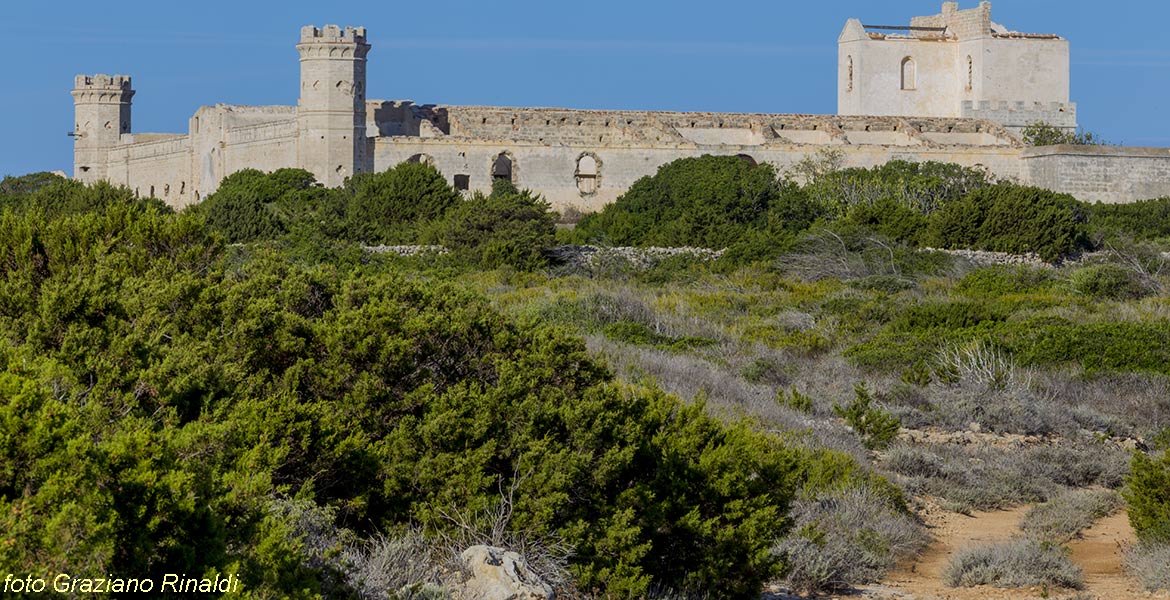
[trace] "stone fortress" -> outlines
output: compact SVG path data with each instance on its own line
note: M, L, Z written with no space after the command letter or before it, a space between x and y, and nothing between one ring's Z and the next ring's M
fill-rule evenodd
M404 161L424 161L436 167L459 190L489 190L493 179L504 178L540 193L557 209L596 210L616 199L638 179L677 158L707 154L732 155L786 169L826 148L838 151L844 166L873 166L895 159L950 162L983 168L1000 177L1068 193L1087 201L1124 202L1170 194L1170 149L1105 146L1025 147L1018 134L1024 126L1040 120L1065 129L1076 128L1076 106L1069 101L1069 43L1057 35L1016 33L992 21L990 1L966 11L947 1L940 14L914 18L908 26L867 25L850 18L839 37L838 115L695 113L431 105L366 99L367 33L365 27L304 27L300 37L300 96L296 106L204 106L190 118L187 134L134 133L131 127L132 84L130 76L80 75L75 78L75 178L87 182L106 180L182 208L212 193L224 176L242 169L305 168L326 186L339 186L353 173L384 170Z

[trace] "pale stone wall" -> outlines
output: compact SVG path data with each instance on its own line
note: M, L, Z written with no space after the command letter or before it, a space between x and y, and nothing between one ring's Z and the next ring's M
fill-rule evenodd
M1161 148L1063 145L1026 148L1022 153L1021 160L1026 183L1056 191L1070 194L1083 201L1115 203L1170 196L1170 149Z
M455 185L457 175L467 175L470 191L489 192L493 178L491 167L502 152L514 160L511 179L519 186L535 189L557 210L571 207L594 212L618 198L633 182L675 159L713 154L742 157L775 166L780 174L827 146L841 151L845 166L876 166L891 160L934 160L984 168L1002 178L1019 179L1019 145L994 124L957 119L834 118L799 115L732 115L725 113L673 113L557 110L546 111L544 117L564 119L573 126L559 133L561 139L575 137L578 142L550 144L536 135L556 133L545 125L514 130L511 139L386 137L374 140L374 170L381 171L408 160L422 160L437 167ZM592 120L618 128L610 136L620 136L628 118L653 119L667 127L681 124L685 133L691 123L735 123L756 122L772 134L761 144L696 144L677 134L675 143L612 144L589 142L594 133L604 139L607 134L596 129L580 136L576 123ZM579 159L588 156L596 161L597 178L586 193L577 178ZM452 122L483 123L483 109L447 106ZM542 109L489 109L511 126L508 110L515 111L518 125L531 119L541 123ZM793 144L796 133L821 133L829 143ZM723 128L734 139L742 138L745 127Z
M386 169L404 161L424 161L436 166L453 185L471 192L489 190L494 177L505 177L544 196L557 209L597 210L614 201L638 180L675 159L705 155L735 155L785 171L826 147L839 151L845 167L870 167L894 160L950 162L985 169L998 177L1065 191L1090 200L1125 201L1170 193L1170 150L1121 148L1024 149L1016 133L1036 119L1075 128L1075 105L1068 102L1068 43L1054 36L1011 33L991 20L989 2L967 11L948 1L940 14L913 19L914 28L901 35L868 30L858 21L850 19L840 37L840 115L694 113L457 106L365 99L365 62L368 49L364 28L305 27L300 40L301 90L298 106L202 106L189 120L187 134L133 133L130 128L130 99L134 93L128 76L78 76L75 80L75 177L84 181L108 180L182 208L213 193L225 176L248 167L268 171L289 167L306 168L326 185L337 186L355 172ZM904 86L902 61L914 59L913 84Z
M1076 106L1069 101L1069 41L1052 34L1029 34L1014 32L991 20L991 2L983 2L976 8L959 11L957 2L945 2L941 14L913 18L909 26L899 31L867 27L855 19L848 20L839 37L838 84L838 113L849 115L912 115L993 119L1017 132L1024 126L1041 120L1062 128L1076 128ZM913 61L912 77L907 77L906 61Z

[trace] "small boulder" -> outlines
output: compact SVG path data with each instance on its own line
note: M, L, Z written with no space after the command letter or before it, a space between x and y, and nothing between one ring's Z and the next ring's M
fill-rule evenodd
M459 581L451 581L452 599L457 600L551 600L554 596L554 590L531 570L522 556L514 552L491 546L479 545L467 548L461 555L466 568Z

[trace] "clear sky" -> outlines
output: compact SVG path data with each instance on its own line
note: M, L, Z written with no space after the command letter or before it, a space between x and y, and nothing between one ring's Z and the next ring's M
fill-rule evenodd
M186 132L187 120L199 106L210 104L295 104L298 88L297 42L301 25L365 25L372 47L368 69L368 97L429 103L733 112L834 113L836 109L836 39L847 17L857 17L870 24L907 24L910 16L939 13L941 0L875 2L858 0L807 2L762 1L528 0L398 2L163 0L96 1L9 0L0 11L4 28L0 66L0 175L59 169L72 172L72 99L69 93L75 73L131 74L135 90L132 124L136 132ZM1017 31L1060 34L1072 42L1072 97L1082 126L1113 143L1170 147L1170 39L1164 31L1170 19L1170 3L1133 0L999 0L993 3L993 20ZM961 9L976 6L975 0L964 0Z

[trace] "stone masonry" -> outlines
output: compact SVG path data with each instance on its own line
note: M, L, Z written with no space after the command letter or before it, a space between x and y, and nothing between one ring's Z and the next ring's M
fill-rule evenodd
M300 95L296 106L203 106L189 119L187 134L134 133L131 127L131 77L81 74L75 80L75 178L87 182L106 180L182 208L214 192L223 176L242 169L305 168L327 186L337 186L354 173L385 170L405 160L432 163L459 190L488 190L497 177L540 192L556 209L596 210L613 201L638 179L677 158L707 154L733 155L783 171L827 148L838 151L845 166L874 166L894 159L951 162L985 169L995 175L1066 192L1088 201L1122 202L1170 194L1170 150L1142 148L1024 147L1017 134L1021 127L1039 119L1061 127L1075 127L1075 105L1068 101L1068 42L1056 36L1016 33L990 20L990 2L966 11L947 1L941 14L913 19L910 26L877 28L849 20L840 37L839 115L691 113L457 106L366 99L366 60L371 48L365 27L303 27L296 48L300 56Z

